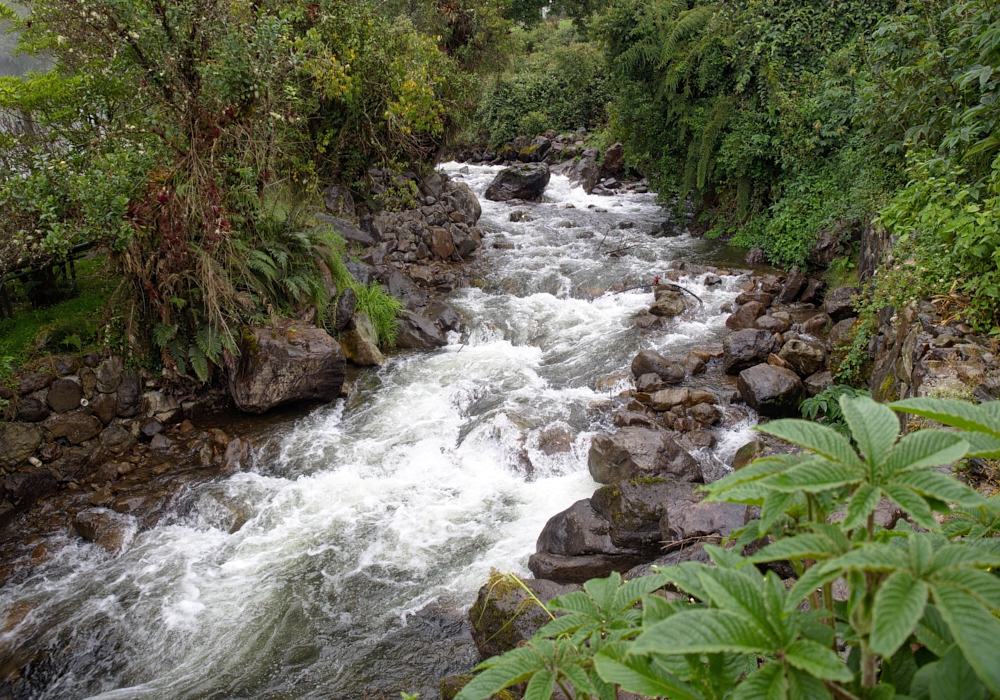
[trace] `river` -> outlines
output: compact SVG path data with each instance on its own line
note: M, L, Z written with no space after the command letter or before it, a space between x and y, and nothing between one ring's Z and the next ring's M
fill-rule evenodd
M526 563L546 519L595 490L585 462L591 436L611 429L609 399L627 384L598 392L598 381L625 373L636 351L651 347L672 358L722 340L727 307L740 292L737 275L708 288L699 274L681 281L705 303L659 331L639 331L631 321L654 301L648 289L602 295L604 289L647 283L675 260L717 262L722 247L687 235L655 238L646 234L669 218L651 194L588 195L554 175L542 203L515 207L481 198L497 168L445 164L441 169L469 183L482 200L485 244L473 268L477 285L451 293L448 301L465 315L469 333L436 352L393 354L384 368L362 374L352 398L274 424L260 439L266 444L250 467L232 477L191 487L182 508L151 530L140 532L118 558L69 534L51 546L52 557L25 579L0 588L0 611L30 610L16 628L0 636L0 651L32 649L36 657L27 674L32 698L337 698L398 698L400 690L436 699L439 679L469 669L478 659L465 623L466 609L492 568L527 574ZM748 437L751 420L717 430L715 453L699 455L718 469ZM733 389L715 368L692 382L726 397ZM542 449L553 431L572 440L567 452ZM525 209L534 221L510 223L509 213Z

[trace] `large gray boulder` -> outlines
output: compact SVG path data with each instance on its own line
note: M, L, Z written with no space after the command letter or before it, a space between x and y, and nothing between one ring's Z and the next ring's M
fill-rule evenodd
M274 407L292 402L306 400L332 401L338 397L344 380L346 365L345 354L340 345L323 330L304 323L283 319L274 327L247 328L239 357L226 352L225 358L229 374L230 391L238 407L248 413L262 413Z
M587 194L591 194L595 188L600 178L600 168L593 158L584 157L575 163L569 173L569 177L572 182L577 182Z
M629 479L660 477L667 477L686 482L701 482L703 478L701 467L694 458L679 446L665 431L639 427L624 427L611 436L598 436L593 439L588 456L588 465L591 476L597 483L610 484Z
M612 542L616 547L646 552L655 557L661 550L661 524L665 517L669 521L668 511L694 502L698 499L691 484L659 478L650 479L628 480L605 486L597 490L590 499L593 510L610 524L609 534Z
M353 318L346 331L340 337L343 352L347 359L360 366L382 366L386 361L377 344L377 335L373 323L365 313L358 313Z
M475 225L481 217L482 211L481 205L476 195L466 183L449 181L445 188L445 199L453 208L464 216L470 225Z
M404 349L416 349L427 350L447 345L447 340L442 331L432 320L411 312L403 312L397 319L396 339L395 343L396 347Z
M762 303L758 301L749 301L741 306L732 314L726 320L726 326L733 330L741 330L754 327L756 320L765 315L766 311L766 306Z
M859 290L853 287L842 287L833 290L827 295L824 308L825 312L831 317L834 322L838 322L855 315L853 304L853 300Z
M42 442L42 431L36 426L19 423L0 423L0 467L12 469L27 461Z
M682 367L668 360L654 351L650 350L643 350L633 360L631 364L631 370L636 379L647 374L653 374L660 377L665 384L678 384L684 380L685 373Z
M550 179L549 167L543 163L530 163L505 169L498 174L485 193L486 198L492 201L507 201L514 199L533 201L540 199L542 194Z
M103 423L95 416L76 411L50 416L43 424L55 438L65 438L73 445L78 445L98 435L103 428Z
M366 246L371 246L377 242L371 234L361 229L349 220L320 213L316 215L316 219L330 227L346 240Z
M799 339L793 339L784 344L778 354L800 377L807 377L822 370L826 365L827 355L825 348L817 342L810 342Z
M799 406L805 395L805 389L798 375L793 371L768 364L760 364L740 372L737 384L738 391L745 402L759 413L771 417L792 416L797 415Z
M778 351L780 345L777 337L771 333L763 330L749 328L734 332L725 338L723 342L723 369L727 374L736 375L748 368L766 361L769 355Z
M671 509L669 521L665 520L661 522L660 535L664 543L688 543L699 538L717 536L723 538L728 537L731 533L747 524L752 517L747 505L728 503L715 503L699 502L686 504L676 509Z

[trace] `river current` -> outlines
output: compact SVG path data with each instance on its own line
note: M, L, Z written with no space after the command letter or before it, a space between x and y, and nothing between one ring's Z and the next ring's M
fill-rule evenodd
M394 353L383 368L362 374L353 397L274 424L260 440L266 444L251 465L227 479L190 487L181 509L151 530L138 533L119 557L70 535L51 546L53 556L26 579L0 588L0 613L28 608L23 621L0 638L0 649L39 649L37 698L330 698L352 700L399 697L400 690L435 699L440 678L467 670L479 660L465 621L468 607L492 568L527 575L526 561L546 520L596 489L586 467L591 436L611 429L609 399L629 384L599 381L626 373L635 352L650 347L673 359L723 339L727 306L739 294L739 276L708 288L701 274L680 280L705 303L656 331L636 330L634 316L654 301L648 288L613 294L606 290L647 284L676 260L715 262L721 254L719 245L689 236L650 237L669 216L650 193L589 196L562 176L553 176L543 203L514 206L481 198L498 169L451 163L441 169L468 183L482 200L484 245L473 268L478 283L446 299L465 316L469 331L438 351ZM747 438L751 419L716 431L718 445L700 458L721 466ZM693 381L725 397L733 390L715 369ZM527 210L533 221L509 222L514 210ZM549 447L553 433L561 437L563 452Z

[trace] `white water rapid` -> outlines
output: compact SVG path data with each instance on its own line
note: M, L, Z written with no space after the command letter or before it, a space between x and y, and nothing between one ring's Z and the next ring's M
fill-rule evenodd
M458 340L435 352L395 354L384 368L362 375L353 398L277 424L267 436L270 446L252 468L220 481L190 487L184 509L151 530L141 532L118 558L71 535L49 547L54 555L24 580L0 587L0 617L21 605L30 610L19 625L0 637L0 649L29 648L39 652L28 679L32 698L267 698L398 699L400 691L419 692L424 700L436 698L439 678L469 669L478 660L465 626L466 611L492 567L527 574L526 563L545 520L596 489L585 464L589 441L600 430L610 430L607 391L596 391L597 380L626 372L636 351L651 347L674 359L721 339L725 332L723 306L739 293L736 275L708 288L699 275L681 281L706 302L692 317L646 333L633 327L634 314L654 301L648 289L595 296L613 285L646 284L676 259L717 262L720 247L687 235L657 239L646 234L668 218L651 193L592 197L554 175L542 204L515 206L482 200L485 241L474 269L482 284L455 292L447 300L464 314L470 330L466 344ZM447 164L441 169L469 183L480 197L498 169ZM717 430L716 457L726 460L747 437L748 423ZM539 443L543 430L555 427L574 437L570 451L547 455ZM714 371L695 380L724 397L733 390ZM511 224L509 213L526 209L535 220ZM246 523L230 533L234 510ZM632 245L619 258L606 253Z

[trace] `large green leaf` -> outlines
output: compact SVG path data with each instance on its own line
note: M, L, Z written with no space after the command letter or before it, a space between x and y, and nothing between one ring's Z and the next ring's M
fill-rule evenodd
M537 635L544 637L554 637L567 633L574 632L584 626L593 623L593 618L578 614L560 616L548 623L538 630Z
M494 657L495 664L480 673L460 691L454 700L482 700L511 685L529 679L534 673L545 670L545 658L530 646L509 651L501 657Z
M935 582L943 582L963 590L976 598L984 605L1000 612L1000 578L989 572L972 568L965 567L946 569L935 573L933 578Z
M726 569L705 567L700 571L699 578L705 591L709 594L713 603L722 609L737 613L751 620L764 632L771 633L771 627L759 583L752 580L744 573ZM778 642L778 638L773 638L772 643Z
M810 595L819 588L840 578L843 570L836 566L827 567L820 565L814 565L802 575L786 596L785 608L788 613L795 610L801 600Z
M727 611L715 609L701 609L676 614L646 630L638 636L632 646L633 653L688 654L718 653L727 652L761 654L773 652L773 646L767 636L753 623L743 616Z
M760 483L769 488L791 493L799 492L816 493L858 483L864 478L864 473L860 468L830 461L824 458L817 458L791 468L784 472L764 479Z
M877 506L881 497L881 490L866 483L862 483L855 491L848 503L846 518L842 524L845 530L852 530L866 524L868 516Z
M560 610L585 615L592 618L600 618L601 612L589 595L583 591L575 591L553 599L548 603L548 607L553 610Z
M761 426L757 430L768 433L811 451L832 461L852 466L860 467L862 463L846 438L834 430L816 423L797 419L780 419Z
M931 469L922 469L894 475L891 483L904 485L925 496L965 506L974 506L982 504L985 500L979 493L958 481L955 477L941 473Z
M766 664L746 677L737 687L729 700L786 700L788 692L788 681L783 664L774 662Z
M845 396L840 399L841 412L851 431L852 435L862 455L875 467L880 465L888 458L900 430L899 419L890 409L867 397L851 397Z
M818 678L831 681L848 682L853 679L853 675L834 651L812 640L802 639L795 642L785 650L785 658L789 664Z
M963 656L959 647L954 644L939 661L932 664L933 670L927 677L927 690L931 700L985 700L986 690L977 677L974 670Z
M649 657L627 655L619 648L608 647L594 656L594 664L598 674L605 682L619 685L625 691L651 697L666 697L676 700L704 700L703 695L691 685L682 681L662 668L652 664Z
M778 518L797 501L799 494L776 491L771 491L767 495L761 508L761 514L758 527L760 532L767 532Z
M528 684L523 697L524 700L548 700L552 697L552 692L555 679L552 673L548 671L540 671L531 678Z
M652 574L630 580L620 587L616 593L613 606L615 610L621 610L630 607L643 597L669 583L669 578L662 574Z
M981 433L964 431L958 434L970 445L966 456L971 457L977 457L987 459L996 459L1000 458L1000 438L987 433Z
M938 466L952 463L962 458L968 448L968 443L955 433L932 429L926 429L911 433L901 438L894 448L885 467L885 473L890 474L901 471Z
M874 602L872 630L870 640L872 650L884 657L891 657L912 633L923 614L928 596L928 588L926 583L914 578L907 571L897 571L886 579L876 593Z
M920 526L935 532L940 529L940 525L934 517L926 500L919 494L907 486L893 484L885 486L883 490L888 497L901 508Z
M974 546L970 543L952 542L940 547L935 553L930 564L930 571L936 572L948 568L967 566L983 568L992 567L1000 567L1000 555L983 548Z
M788 559L809 559L822 560L841 555L843 551L828 537L817 534L803 534L791 537L784 537L765 547L759 552L748 559L752 562L767 562Z
M1000 655L997 651L997 640L1000 640L1000 623L973 597L964 591L948 584L935 582L931 589L939 612L947 624L956 642L981 681L995 694L1000 694Z
M933 420L964 430L988 433L996 437L1000 437L1000 419L964 401L949 399L914 398L900 401L889 404L889 408L895 411L902 411Z
M584 588L601 610L605 612L609 612L615 600L615 596L621 583L621 575L617 572L612 572L607 578L591 579L584 583Z
M954 643L954 639L935 605L929 604L925 607L924 615L917 627L915 633L916 639L938 657L942 657Z

